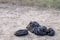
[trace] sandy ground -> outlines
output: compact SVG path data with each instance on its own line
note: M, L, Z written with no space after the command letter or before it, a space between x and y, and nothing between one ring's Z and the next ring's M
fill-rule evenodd
M10 4L1 4L0 2L0 40L60 40L60 11L51 9L45 10L38 10L35 8L23 6L14 5ZM49 29L49 27L53 28L56 32L55 36L52 37L48 36L37 36L29 32L30 33L26 36L21 37L17 37L13 34L18 30L21 29L25 29L27 25L28 25L30 21L37 21L40 25L44 25L48 27Z

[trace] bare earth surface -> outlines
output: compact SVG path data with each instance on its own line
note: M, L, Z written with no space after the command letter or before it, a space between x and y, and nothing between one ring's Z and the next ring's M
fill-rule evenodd
M29 7L23 6L14 5L10 4L1 4L0 2L0 40L60 40L60 11L51 9L45 10L36 10L36 8ZM56 32L55 36L52 37L48 36L37 36L29 32L29 34L27 36L17 37L14 35L15 32L20 29L25 29L27 25L28 25L30 21L37 21L40 25L44 25L48 27L49 29L49 27L53 28Z

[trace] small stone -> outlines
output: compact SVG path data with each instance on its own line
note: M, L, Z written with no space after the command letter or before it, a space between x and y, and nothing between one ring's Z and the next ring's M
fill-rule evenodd
M50 36L54 36L55 35L55 31L51 28L49 28L47 34Z
M23 36L28 35L28 31L25 29L21 30L15 31L17 32L13 35L18 36Z

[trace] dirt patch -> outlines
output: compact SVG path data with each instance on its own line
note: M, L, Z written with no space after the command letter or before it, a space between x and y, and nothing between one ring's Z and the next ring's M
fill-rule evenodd
M23 6L14 5L10 4L0 4L0 40L60 40L60 11L55 10L51 9L43 10L36 10L36 8L29 7ZM52 27L56 32L56 35L54 37L44 36L37 36L31 33L29 33L29 35L22 37L18 37L14 36L15 31L19 30L20 29L25 29L27 25L28 25L30 21L37 21L40 25L44 25L48 27Z

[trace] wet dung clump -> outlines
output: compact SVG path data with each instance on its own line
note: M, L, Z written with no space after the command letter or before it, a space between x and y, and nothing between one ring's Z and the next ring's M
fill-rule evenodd
M20 30L16 31L14 35L17 36L23 36L28 35L28 31L25 29Z
M33 33L34 28L39 27L41 27L38 22L34 21L32 22L30 22L26 28L31 32Z
M49 36L54 36L55 35L55 31L51 28L49 28L47 34Z
M47 32L44 30L48 30L46 28L42 27L36 27L35 29L34 27L34 32L32 32L36 35L42 36L47 35Z

